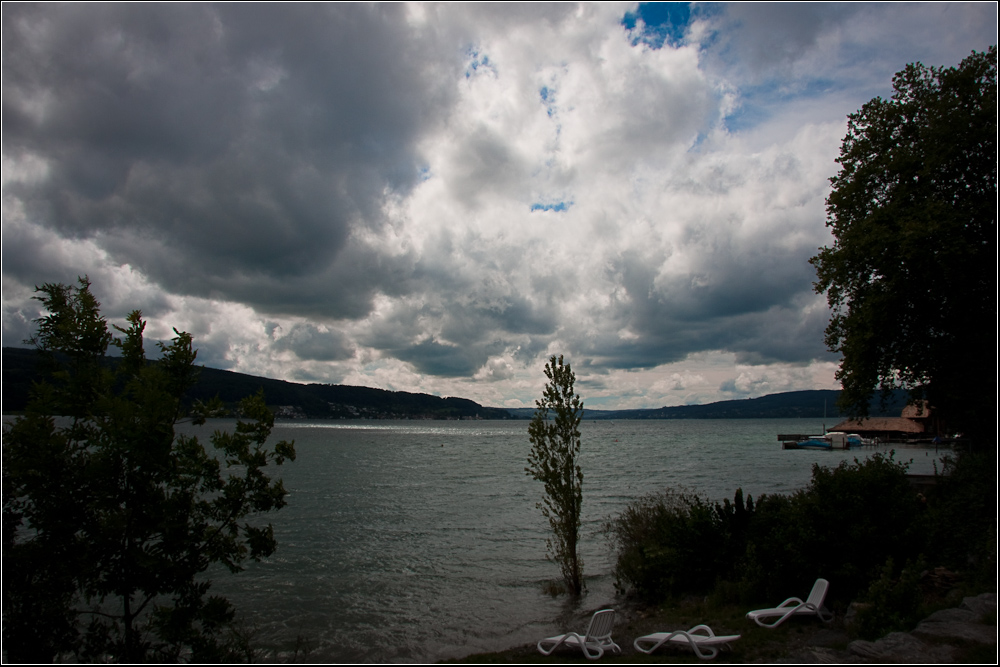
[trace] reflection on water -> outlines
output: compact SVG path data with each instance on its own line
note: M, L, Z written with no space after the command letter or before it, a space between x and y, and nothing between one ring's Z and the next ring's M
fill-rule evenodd
M278 422L271 437L295 440L297 460L275 470L289 492L287 507L270 517L279 546L274 556L236 576L213 570L213 591L226 595L260 632L260 641L268 648L291 653L299 634L314 648L307 658L314 662L425 662L530 643L556 632L578 613L615 603L610 556L599 530L601 522L638 496L672 486L684 486L712 499L731 497L737 486L756 497L763 493L788 492L808 484L812 464L835 465L841 460L867 455L863 452L782 451L775 435L781 432L818 432L819 420L666 420L650 421L586 422L581 426L584 493L582 548L588 593L578 602L545 594L544 583L558 578L558 567L544 559L548 525L535 506L542 496L542 486L524 474L529 444L526 421L496 422ZM914 459L913 472L932 473L933 450L913 449L904 455ZM232 422L221 419L204 427L183 427L206 438L215 428L231 428Z

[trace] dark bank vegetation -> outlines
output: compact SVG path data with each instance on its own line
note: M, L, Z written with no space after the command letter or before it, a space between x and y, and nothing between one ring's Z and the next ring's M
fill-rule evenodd
M814 466L810 486L792 494L760 495L756 500L737 489L733 501L709 502L693 493L673 490L639 499L606 523L606 531L616 556L615 577L620 590L650 603L664 603L690 596L706 596L715 603L771 606L792 595L803 596L819 576L831 581L827 604L842 613L852 601L862 602L854 628L860 638L876 638L894 630L908 630L945 591L933 574L935 568L977 593L996 589L996 454L992 452L966 453L949 460L936 485L925 494L918 493L906 478L906 465L879 453L864 461L844 462L834 468Z

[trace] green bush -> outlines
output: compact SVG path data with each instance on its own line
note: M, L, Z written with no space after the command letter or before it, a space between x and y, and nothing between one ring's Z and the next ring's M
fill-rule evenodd
M808 498L803 490L790 495L763 495L759 497L748 529L743 555L738 564L735 577L741 584L743 590L753 599L762 600L801 594L800 590L810 585L818 575L802 546L803 542L815 540L813 528L804 513Z
M968 583L974 586L995 588L997 568L997 459L995 451L962 452L946 460L944 474L938 478L936 487L928 494L928 539L926 553L933 566L942 565L951 569L965 572Z
M878 578L873 581L863 597L865 604L858 612L853 625L853 632L863 639L875 640L895 631L908 631L914 628L923 615L921 609L923 597L919 586L920 574L925 568L925 563L921 558L916 562L908 561L899 574L895 576L893 559L889 558L885 563Z
M749 531L748 552L741 575L744 583L766 598L784 595L786 591L807 590L817 577L831 580L831 595L848 601L866 588L888 557L900 562L920 551L924 543L921 515L923 507L906 478L906 465L893 460L893 456L876 453L864 461L842 462L834 469L814 465L810 486L789 496L764 496L759 499Z
M654 601L680 594L715 594L727 600L767 599L803 594L819 576L831 580L831 595L848 601L866 589L889 557L898 563L919 552L925 543L922 517L925 509L906 479L906 465L893 460L893 456L876 453L865 461L843 462L835 468L814 466L810 487L789 495L766 495L744 504L742 490L736 492L733 503L710 504L693 493L673 490L639 499L605 526L616 555L616 580L620 588Z
M648 599L660 599L687 593L702 594L712 589L718 580L733 571L734 554L743 551L733 545L743 537L753 509L752 501L744 506L741 490L737 492L734 503L710 504L691 492L673 489L647 496L631 504L617 517L608 521L605 529L617 557L615 573L618 588Z

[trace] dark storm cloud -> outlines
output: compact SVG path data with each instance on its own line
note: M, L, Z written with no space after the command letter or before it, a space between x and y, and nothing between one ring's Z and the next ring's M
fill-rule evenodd
M392 350L393 355L400 360L410 363L420 373L444 377L467 377L475 373L486 361L486 357L469 348L428 340L418 344L404 348Z
M725 11L715 14L724 21L727 46L726 56L740 60L754 72L759 73L766 68L786 66L810 51L833 24L840 23L861 9L861 5L837 3L731 3L723 6Z
M325 330L313 325L301 324L293 327L289 333L275 342L274 349L278 351L288 350L293 352L297 357L304 360L333 361L347 359L353 356L354 350L352 344L343 333L333 330Z
M649 368L682 360L690 354L706 350L726 350L735 353L740 363L805 362L826 356L822 340L827 314L824 308L815 313L803 310L813 273L801 250L782 250L763 240L728 244L716 238L698 251L700 262L689 271L669 279L657 279L661 266L670 260L666 254L641 255L638 251L624 253L608 265L608 278L625 289L609 313L632 335L625 340L610 332L581 345L597 364L613 368Z
M496 191L515 194L520 183L518 177L524 168L510 150L504 138L495 135L485 128L480 128L463 147L461 153L455 157L458 168L455 178L448 184L452 194L468 207L473 208L477 206L481 192Z
M726 349L735 353L737 363L758 365L776 362L802 363L811 360L835 362L840 357L824 348L824 333L830 317L825 307L808 307L806 296L801 295L787 305L772 308L745 318L729 328Z
M360 337L360 342L411 364L421 373L449 377L470 376L487 364L491 356L502 354L507 348L522 345L526 350L544 347L543 341L531 345L530 340L546 341L559 329L558 312L544 304L537 304L523 295L509 292L498 294L483 286L483 279L466 281L459 275L444 276L436 272L431 276L417 269L419 280L411 284L413 294L422 296L418 299L396 303L390 312L384 314L367 334ZM428 339L428 329L439 332Z
M341 295L371 284L373 274L355 265L348 272L331 267L344 249L353 228L381 225L384 192L406 193L419 171L413 144L420 131L438 120L437 107L448 104L448 81L433 50L407 27L399 5L71 5L4 7L4 154L16 159L31 156L48 164L48 178L13 183L6 191L24 204L26 218L72 238L100 236L113 261L131 264L173 292L243 301L268 312L363 316L367 300ZM33 271L14 274L30 283Z
M65 257L50 252L48 239L39 229L18 225L5 225L3 231L3 271L5 275L30 276L28 285L41 284L45 282L59 282L73 285L80 273L77 269L66 265Z

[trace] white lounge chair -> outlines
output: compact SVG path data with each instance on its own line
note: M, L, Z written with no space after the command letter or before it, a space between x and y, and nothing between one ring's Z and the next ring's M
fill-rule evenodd
M742 635L734 635L716 636L712 630L706 625L698 625L686 631L660 632L637 638L634 642L634 646L638 651L649 654L665 644L680 646L689 646L699 658L706 660L714 658L718 655L720 648L728 647L729 643L738 639Z
M833 618L832 612L828 611L823 605L829 584L827 580L820 578L815 583L805 603L799 598L793 597L786 600L777 607L769 609L764 609L748 612L747 618L753 620L760 626L772 628L776 627L792 616L818 616L822 622L830 622ZM769 623L762 620L777 617L775 621Z
M546 656L551 654L558 646L565 645L580 648L588 659L595 660L601 658L606 650L610 649L620 654L621 649L611 638L615 612L612 608L595 612L590 621L586 634L582 636L573 632L540 640L537 645L539 652Z

